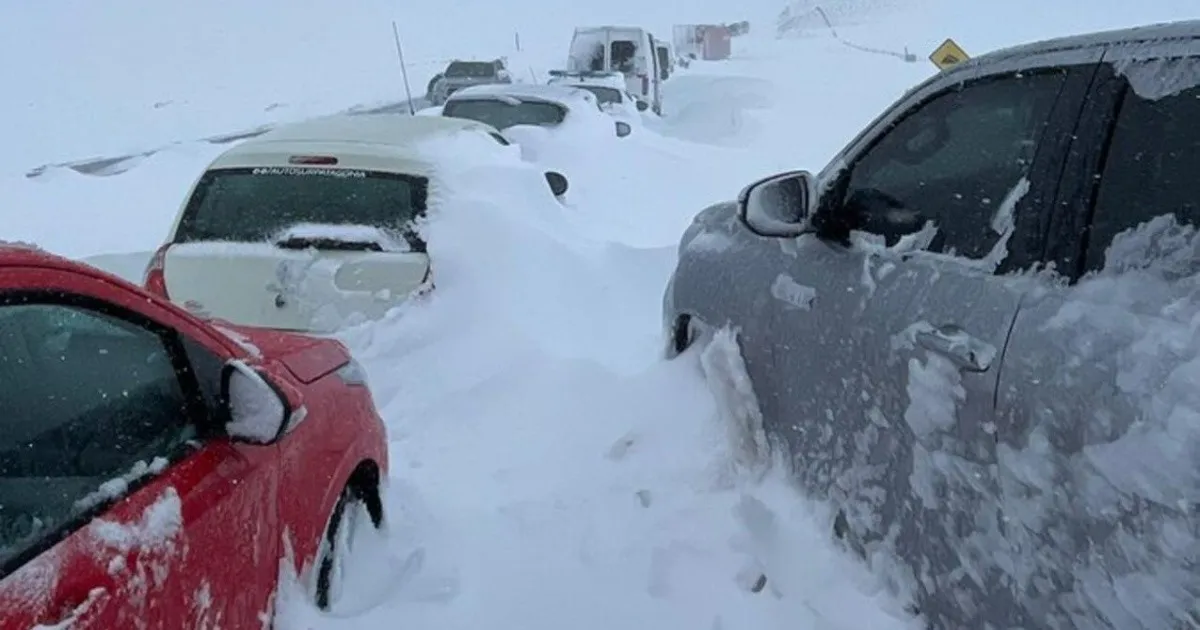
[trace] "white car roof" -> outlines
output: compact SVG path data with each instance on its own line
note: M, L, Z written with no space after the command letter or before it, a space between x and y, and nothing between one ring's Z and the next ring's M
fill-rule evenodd
M245 141L236 148L274 142L335 142L406 146L439 136L451 134L459 131L474 129L489 133L498 133L495 129L483 123L469 120L400 114L341 114L299 122L281 125L255 138Z
M624 92L627 88L625 77L620 73L614 72L594 73L569 73L559 76L552 76L548 83L549 85L568 86L588 85L610 87Z
M595 109L599 106L595 96L585 90L565 85L551 85L520 83L512 84L490 84L473 86L458 91L450 96L449 101L464 100L475 98L489 98L506 97L537 99L554 102L570 108L582 107Z
M331 155L339 157L339 167L426 174L432 166L424 156L414 150L413 146L441 136L448 137L457 132L471 130L498 135L498 131L489 125L477 121L436 116L413 116L397 114L341 114L300 122L281 125L257 137L249 139L226 151L216 158L207 168L223 168L269 166L288 166L290 155Z

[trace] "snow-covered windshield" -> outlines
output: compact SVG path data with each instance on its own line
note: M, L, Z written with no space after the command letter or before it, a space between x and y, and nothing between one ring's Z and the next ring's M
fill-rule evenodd
M452 100L446 103L443 110L443 116L473 120L484 123L501 130L518 125L554 126L563 123L567 113L564 106L544 101L526 100L515 101L511 99L473 99Z
M210 241L256 242L266 239L286 228L299 224L363 225L402 230L425 210L426 180L420 177L354 169L260 167L248 168L214 169L203 176L188 204L174 238L175 242Z
M615 88L603 86L582 84L574 87L588 91L595 95L600 105L620 104L622 101L621 91Z

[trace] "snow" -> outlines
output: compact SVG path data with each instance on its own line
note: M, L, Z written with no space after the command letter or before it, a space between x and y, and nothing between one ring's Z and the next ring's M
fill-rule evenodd
M772 296L793 308L804 310L809 310L816 297L815 289L798 283L787 274L780 274L772 284L771 289Z
M873 556L874 574L830 541L831 508L802 497L772 450L732 330L715 331L709 344L670 362L661 360L661 294L680 247L717 254L735 245L707 233L679 242L698 210L730 197L751 180L790 168L819 169L847 140L906 89L935 72L922 56L950 35L972 53L1036 38L1190 15L1194 0L991 3L914 0L898 12L899 0L862 0L863 16L838 27L839 38L883 50L912 50L918 64L848 48L830 37L808 33L783 41L739 38L728 63L694 63L666 82L665 114L619 140L606 117L604 127L508 130L519 146L501 148L478 134L426 150L443 159L429 198L436 209L424 226L438 288L376 321L339 332L365 371L388 429L393 469L385 490L388 526L378 533L359 519L343 602L328 616L311 609L300 577L285 572L275 601L279 629L475 628L481 619L498 628L900 628L915 627L881 583L905 570ZM521 4L452 0L433 9L368 0L351 7L325 0L301 4L114 0L101 9L83 0L6 7L0 19L0 54L39 62L4 67L10 149L0 161L0 239L27 242L136 277L204 165L226 147L197 139L401 98L402 88L387 22L397 19L415 92L451 57L508 55L515 76L560 66L574 25L641 22L666 38L673 23L751 20L757 34L779 14L780 3L763 1L732 9L715 0L680 6L662 3ZM1194 462L1199 449L1197 236L1158 220L1117 244L1107 270L1072 288L1047 325L1068 336L1080 365L1112 358L1125 407L1096 410L1087 445L1073 457L1083 479L1078 500L1097 516L1141 500L1168 517L1109 539L1083 560L1081 599L1102 606L1121 627L1166 627L1165 612L1195 595L1186 563L1198 543L1190 511L1200 500ZM1035 532L1066 499L1052 491L1066 469L1049 427L1036 426L1021 446L999 445L999 462L1014 503L1010 526ZM937 353L919 351L907 368L908 428L926 438L953 427L963 395L960 371ZM233 386L241 435L271 440L283 410L255 380L237 377ZM135 524L96 523L112 543L169 539L180 528L179 497L170 491ZM914 484L925 500L974 471L936 452L935 441L915 457ZM781 274L771 296L799 310L816 308L820 295ZM87 174L58 167L27 179L30 168L93 156L130 157ZM1004 244L1023 185L1018 182L995 216L995 231ZM987 551L1000 534L983 526L961 540L964 557ZM1044 579L1051 557L1008 567L1017 584ZM549 193L542 172L563 172L572 184L561 203ZM934 326L918 321L895 341L913 349ZM920 251L935 234L933 225L893 249ZM202 585L189 602L202 617L209 597Z
M301 223L287 227L268 240L274 243L281 243L291 240L307 241L312 240L329 240L348 243L370 243L379 245L384 252L411 252L411 246L401 238L391 235L385 230L374 226L342 224Z
M1127 79L1134 92L1143 99L1157 100L1174 95L1200 84L1200 73L1196 72L1195 67L1188 59L1181 58L1177 59L1156 59L1148 61L1120 61L1114 64L1119 74Z
M228 363L234 370L229 379L228 392L231 418L225 428L229 435L259 443L269 443L276 438L286 417L286 409L283 400L263 379L256 370L238 359Z
M107 546L122 551L127 551L137 547L152 548L170 546L174 538L182 532L182 506L180 497L174 488L168 487L161 494L158 499L145 508L139 522L127 523L119 523L101 518L93 521L89 528L94 537Z
M263 359L262 351L255 345L249 337L233 329L215 322L210 322L213 328L231 340L254 359Z
M80 512L86 511L101 503L118 498L127 492L130 484L146 476L160 473L167 467L168 461L161 457L156 457L149 462L139 460L124 474L104 482L96 491L82 498L75 502L75 509Z

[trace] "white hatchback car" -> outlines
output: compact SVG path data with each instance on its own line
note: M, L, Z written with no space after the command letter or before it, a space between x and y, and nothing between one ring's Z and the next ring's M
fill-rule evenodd
M484 123L502 131L518 125L529 125L553 128L566 125L596 124L599 119L613 128L617 137L627 137L632 131L631 124L621 120L613 121L605 114L596 95L587 90L561 85L517 84L498 85L494 84L469 87L456 92L447 100L442 109L442 116L473 120Z
M219 318L239 325L325 334L357 320L376 319L415 292L429 286L431 262L416 223L427 214L427 192L445 158L423 148L442 139L452 142L457 134L476 134L479 146L505 152L508 143L494 128L478 122L453 118L379 114L334 116L280 127L233 147L216 158L194 184L167 237L146 268L144 286L203 318ZM546 171L544 183L530 182L529 191L545 190L559 198L569 185L561 173ZM515 170L513 175L536 177L536 170Z
M650 108L647 102L639 99L627 90L625 78L620 72L597 71L587 71L575 72L560 70L551 70L549 84L581 89L592 93L597 99L602 109L615 118L636 125L642 122L641 114Z

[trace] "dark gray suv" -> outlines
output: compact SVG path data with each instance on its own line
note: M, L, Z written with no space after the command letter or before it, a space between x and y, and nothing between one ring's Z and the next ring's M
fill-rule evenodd
M995 52L954 67L912 89L854 139L818 176L796 170L748 185L736 200L702 210L680 241L678 265L663 298L670 357L719 329L733 329L768 433L805 492L834 506L829 530L913 603L933 629L1200 629L1200 235L1200 20L1059 39Z
M427 97L432 106L443 105L448 97L459 90L476 85L501 84L511 84L513 80L502 58L489 61L469 61L455 60L448 65L445 71L432 78L429 84Z

